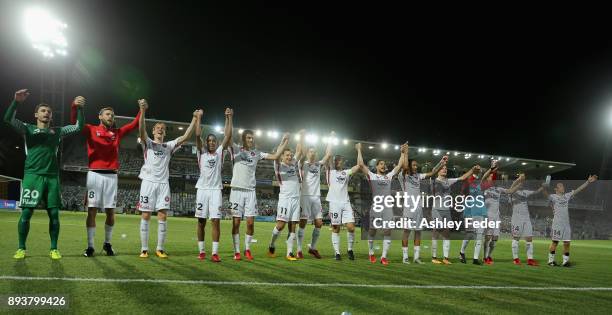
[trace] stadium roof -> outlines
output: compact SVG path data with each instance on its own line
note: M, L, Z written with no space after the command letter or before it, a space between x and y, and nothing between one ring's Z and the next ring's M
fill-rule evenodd
M530 177L541 178L547 175L563 171L574 167L575 163L542 160L518 157L511 154L498 154L471 152L441 148L421 147L410 143L409 157L416 160L426 168L431 168L443 155L449 155L448 165L456 171L468 169L475 164L479 164L484 167L488 165L491 159L496 159L500 161L500 172L507 174L515 174L519 172L526 172ZM328 140L334 142L334 154L340 154L355 162L356 154L353 144L361 142L363 146L363 153L366 163L372 159L382 159L395 163L399 157L399 143L385 143L352 139L339 134L333 140L326 137L327 133L307 132L307 138L306 145L316 147L321 158ZM264 130L252 129L257 133L255 139L256 146L263 150L271 151L277 146L283 133L277 130ZM167 126L167 139L173 139L183 134L189 123L151 119L147 119L147 123L164 122ZM222 140L223 132L223 126L203 124L202 134L214 133ZM235 125L234 132L234 143L241 143L240 135L243 129ZM134 119L134 117L116 116L117 124L122 125ZM294 147L296 142L295 135L291 134L290 147ZM137 133L133 133L130 137L137 137ZM193 138L190 142L194 145ZM152 125L146 128L150 129Z

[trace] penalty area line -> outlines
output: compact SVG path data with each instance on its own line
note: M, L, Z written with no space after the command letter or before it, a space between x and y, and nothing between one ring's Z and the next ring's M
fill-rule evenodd
M2 275L0 280L27 281L57 281L80 282L115 283L152 283L175 284L207 285L214 286L220 285L235 286L252 286L275 287L338 287L361 288L387 288L410 289L441 289L476 290L482 289L497 290L531 290L584 291L612 291L612 287L587 287L531 286L515 286L459 285L413 285L391 284L370 284L348 283L306 283L284 282L259 282L235 281L186 280L170 279L147 279L125 278L95 278L61 277L38 277L14 276Z

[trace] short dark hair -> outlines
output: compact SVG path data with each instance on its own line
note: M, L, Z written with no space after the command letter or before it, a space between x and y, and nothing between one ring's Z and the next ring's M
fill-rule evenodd
M100 108L99 115L102 115L103 112L107 110L109 110L113 112L114 114L114 109L111 107L103 107L101 110Z
M246 136L250 134L251 135L255 134L254 133L253 130L247 129L243 131L242 135L241 139L242 137L242 143L244 144L246 141Z
M42 103L38 104L35 108L35 112L38 112L39 108L43 107L47 107L47 108L51 109L51 111L53 110L51 106L45 103Z

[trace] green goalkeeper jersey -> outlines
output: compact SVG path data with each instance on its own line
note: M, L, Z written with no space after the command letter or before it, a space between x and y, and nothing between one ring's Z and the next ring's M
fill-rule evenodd
M78 133L83 129L84 119L82 108L78 108L77 124L61 127L39 128L35 125L24 123L15 118L16 108L19 103L14 100L9 107L4 117L4 121L8 123L24 137L26 157L25 161L24 174L47 175L55 176L59 174L58 160L57 155L60 143L63 137Z

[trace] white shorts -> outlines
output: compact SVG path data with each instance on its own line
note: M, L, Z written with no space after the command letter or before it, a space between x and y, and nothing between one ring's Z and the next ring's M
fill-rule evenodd
M258 215L256 205L256 195L255 190L248 190L237 188L232 188L230 194L229 200L231 204L230 206L233 217L254 217Z
M485 232L485 235L490 236L494 236L498 237L500 234L500 229L498 224L497 226L499 227L495 228L487 228ZM489 220L490 221L501 221L500 216L499 218L499 213L493 214L491 213L487 215L487 217Z
M514 238L521 237L531 237L533 236L533 232L532 225L530 219L526 218L521 218L513 217L511 222L512 228L512 235Z
M277 214L276 219L277 221L292 222L298 222L300 217L300 197L294 197L292 198L279 198L278 203Z
M322 208L320 196L301 196L301 210L300 219L305 220L309 220L322 219L323 215L322 214Z
M421 207L419 207L413 211L410 210L413 208L405 207L403 209L403 217L408 219L411 220L412 224L413 228L408 228L409 230L420 231L422 230L421 223L421 222L423 218L423 211Z
M146 180L142 180L138 205L138 209L142 212L151 212L159 210L165 210L170 208L171 195L169 183L159 183L151 182Z
M551 239L554 241L567 241L567 242L571 241L571 228L569 223L567 222L555 222L553 219L552 228L552 232Z
M329 201L329 214L332 225L338 225L350 223L354 223L355 221L353 211L350 202L333 202Z
M116 208L118 175L114 173L99 173L92 171L88 171L87 176L87 182L86 186L87 190L87 208Z
M195 217L205 219L209 218L212 219L221 219L222 199L222 191L219 189L197 189L196 202Z

